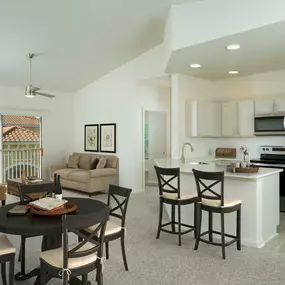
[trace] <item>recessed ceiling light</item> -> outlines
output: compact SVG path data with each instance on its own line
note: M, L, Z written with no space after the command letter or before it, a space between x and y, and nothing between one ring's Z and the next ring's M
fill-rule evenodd
M236 50L240 49L240 45L238 44L233 44L226 46L226 49L231 50Z
M240 72L236 71L229 71L229 74L234 75L238 74Z
M200 68L202 66L199 64L190 64L190 67L193 68Z

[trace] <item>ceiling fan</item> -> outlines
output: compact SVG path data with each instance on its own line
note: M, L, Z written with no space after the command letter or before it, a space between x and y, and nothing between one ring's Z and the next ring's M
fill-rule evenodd
M35 55L34 53L30 53L26 56L28 56L30 63L30 84L26 86L25 91L25 96L28 98L33 98L37 95L38 95L50 98L54 98L55 96L56 95L46 94L48 93L39 92L41 89L32 85L32 59L33 59Z

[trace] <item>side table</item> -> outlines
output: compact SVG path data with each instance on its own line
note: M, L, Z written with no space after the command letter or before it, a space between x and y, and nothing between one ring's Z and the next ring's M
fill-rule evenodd
M7 193L17 196L20 196L19 191L19 187L22 183L21 178L17 178L19 179L8 179L7 182ZM43 180L39 182L32 182L26 181L25 184L39 184L43 186L43 191L46 184L53 184L53 181ZM32 199L37 199L41 197L43 195L40 193L36 193L38 194L31 194L28 196ZM44 191L43 192L44 194Z

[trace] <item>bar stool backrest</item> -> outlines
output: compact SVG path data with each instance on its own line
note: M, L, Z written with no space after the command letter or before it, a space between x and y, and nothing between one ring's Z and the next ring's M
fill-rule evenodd
M194 169L192 169L195 178L197 189L197 195L200 203L203 199L215 200L219 200L221 204L220 204L222 208L224 205L224 172L207 172L201 171ZM220 184L220 191L213 190L213 187ZM206 182L213 182L208 185L207 184L209 183Z
M177 194L177 198L180 199L180 168L163 168L156 166L154 166L157 175L159 187L159 195L162 197L164 193L166 193Z

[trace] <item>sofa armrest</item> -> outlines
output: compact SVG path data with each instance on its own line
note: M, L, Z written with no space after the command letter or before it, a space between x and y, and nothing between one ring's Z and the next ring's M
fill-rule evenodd
M67 168L67 163L64 164L52 165L49 166L50 172L51 176L53 172L59 169L62 169Z
M106 176L111 176L116 175L118 174L118 170L113 168L104 168L102 169L96 169L90 170L90 177L92 178Z

